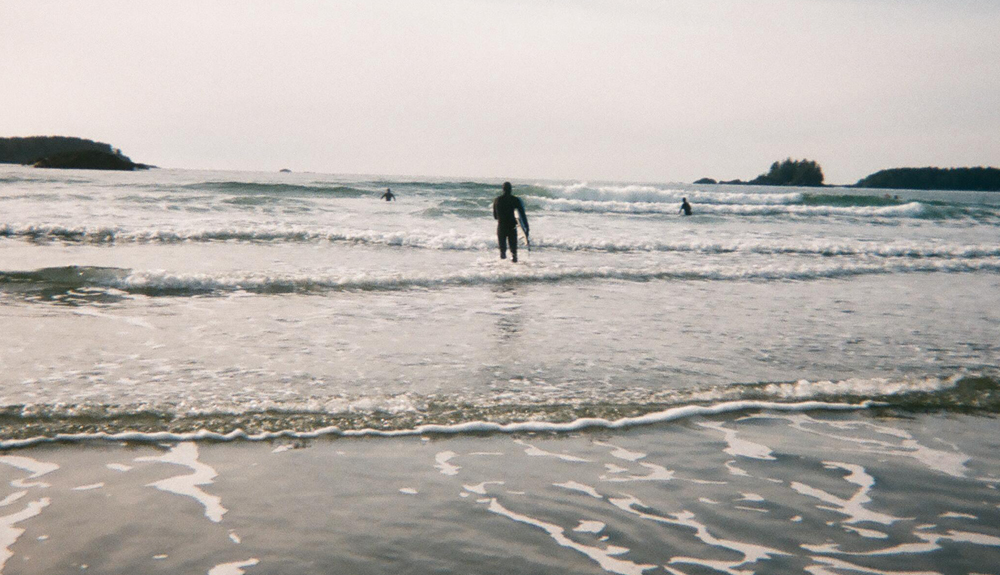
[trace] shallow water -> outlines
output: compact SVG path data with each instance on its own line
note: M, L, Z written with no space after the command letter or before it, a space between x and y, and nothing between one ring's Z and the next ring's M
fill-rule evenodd
M996 379L1000 317L999 199L987 193L903 192L897 200L869 190L528 182L515 182L531 213L533 247L516 266L496 258L489 207L497 182L404 181L320 175L169 171L115 174L5 167L0 197L0 295L6 328L0 337L0 401L7 407L8 435L17 433L18 415L47 414L47 426L29 426L43 436L76 431L129 431L117 421L65 421L75 415L157 413L165 431L177 416L289 411L314 413L325 427L358 412L406 413L401 428L432 404L447 412L467 404L530 413L540 404L619 404L641 409L735 393L746 383L842 382L839 395L879 396L875 388L939 380L943 389L966 374ZM695 217L674 217L681 195L695 203ZM391 204L376 199L386 185L400 198Z
M0 455L7 483L0 543L9 543L4 573L60 572L85 565L94 572L403 572L988 573L996 561L996 414L1000 409L1000 194L864 190L564 182L514 182L531 222L531 251L522 243L518 265L498 259L490 204L501 182L163 170L125 174L4 167L0 175ZM681 197L691 200L695 216L676 216ZM377 201L388 185L399 201Z

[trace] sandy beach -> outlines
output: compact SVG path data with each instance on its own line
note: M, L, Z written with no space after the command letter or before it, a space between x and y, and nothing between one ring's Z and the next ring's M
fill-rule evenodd
M624 431L592 431L567 434L525 433L144 444L119 442L41 445L0 455L0 480L7 486L2 509L3 573L213 573L486 573L745 573L912 573L990 573L1000 559L1000 466L996 421L993 417L822 412L784 413L754 411L723 416L697 417Z

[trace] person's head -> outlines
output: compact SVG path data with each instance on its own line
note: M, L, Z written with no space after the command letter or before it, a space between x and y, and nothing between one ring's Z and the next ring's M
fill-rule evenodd
M687 203L687 201L686 197L683 197L682 199L682 203Z
M512 192L512 187L510 183L511 182L504 182L502 187L504 195L505 194L511 194Z

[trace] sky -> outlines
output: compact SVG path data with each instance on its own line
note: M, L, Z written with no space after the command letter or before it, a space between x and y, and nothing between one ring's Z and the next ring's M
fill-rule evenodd
M1 0L0 5L0 136L67 135L109 142L137 161L170 168L310 171L330 173L598 181L679 182L705 177L751 179L784 157L815 159L823 168L827 183L852 183L874 171L891 167L1000 165L1000 0L159 0L151 3L128 0Z

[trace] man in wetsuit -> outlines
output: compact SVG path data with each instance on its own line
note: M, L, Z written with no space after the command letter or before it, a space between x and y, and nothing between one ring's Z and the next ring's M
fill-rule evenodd
M688 216L692 215L692 209L690 205L686 198L682 198L682 204L680 208L678 213L683 213L683 215Z
M385 193L380 197L380 199L384 199L388 202L393 200L395 199L395 195L393 194L389 188L387 188Z
M501 259L505 259L508 245L512 256L512 262L517 263L517 228L519 216L527 238L528 232L528 224L522 200L512 194L512 188L510 182L504 182L503 187L503 194L497 197L493 203L493 214L497 222L497 234Z

